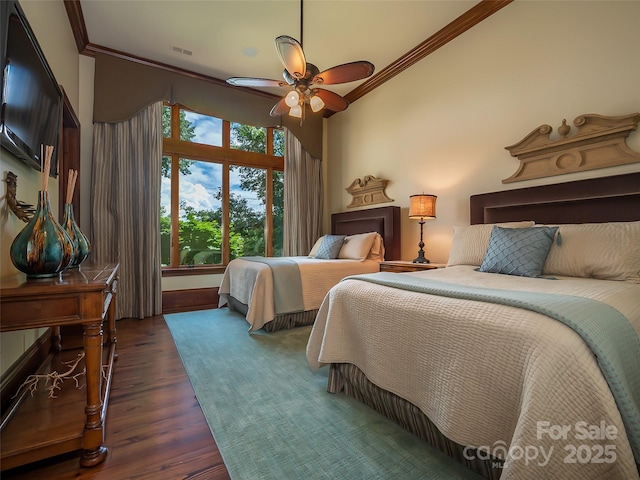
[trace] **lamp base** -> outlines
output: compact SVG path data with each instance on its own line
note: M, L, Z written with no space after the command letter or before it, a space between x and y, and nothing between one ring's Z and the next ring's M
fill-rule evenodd
M430 263L430 260L424 257L424 251L422 250L421 249L418 253L418 257L413 260L412 263Z

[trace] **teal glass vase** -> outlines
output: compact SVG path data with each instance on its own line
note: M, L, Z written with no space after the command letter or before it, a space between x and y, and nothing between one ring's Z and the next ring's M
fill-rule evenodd
M74 256L68 268L73 268L77 267L86 260L90 252L90 244L87 238L80 229L74 219L73 205L68 203L64 204L64 210L62 224L63 228L68 235L73 245L73 250Z
M70 265L73 259L73 245L70 238L52 214L48 191L39 191L37 209L32 219L15 238L10 248L10 258L17 269L26 274L30 278L52 277L58 274Z

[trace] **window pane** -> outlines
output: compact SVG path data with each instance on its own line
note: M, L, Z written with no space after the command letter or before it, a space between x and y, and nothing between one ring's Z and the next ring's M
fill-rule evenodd
M187 110L180 109L180 140L215 146L222 147L222 120L218 118L204 115Z
M284 172L278 171L274 171L273 174L273 256L283 256L284 230Z
M239 124L240 123L231 123L231 148L249 152L266 153L266 135L267 129L263 127L257 127Z
M222 264L222 259L222 211L221 207L222 165L201 161L180 159L181 165L179 183L179 246L180 252L179 265L189 265Z
M170 265L170 244L171 222L171 171L170 167L171 157L163 156L162 161L161 194L160 217L161 247L161 262L162 266L166 266Z
M284 141L285 139L284 130L280 129L273 129L274 141L274 155L279 156L284 156Z
M230 170L230 238L231 259L248 255L265 255L265 226L266 210L265 203L266 181L266 170L256 168L232 166Z
M171 107L164 105L162 115L162 121L163 137L170 138L171 136Z

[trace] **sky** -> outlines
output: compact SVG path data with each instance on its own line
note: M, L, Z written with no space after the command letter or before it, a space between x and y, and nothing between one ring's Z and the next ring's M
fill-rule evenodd
M195 161L190 167L191 175L180 175L180 199L185 201L187 205L197 210L207 210L219 208L222 203L213 197L222 184L222 165L199 161ZM186 118L194 128L195 137L191 141L216 146L221 146L222 121L216 118L198 114L193 112L186 111ZM240 187L239 175L235 172L230 172L230 187L231 193L246 198L253 209L259 211L264 211L264 206L253 192L243 191ZM161 203L165 208L168 214L170 211L170 179L162 177Z

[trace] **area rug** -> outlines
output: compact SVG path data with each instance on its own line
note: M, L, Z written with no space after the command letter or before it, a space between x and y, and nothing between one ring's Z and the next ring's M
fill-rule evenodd
M207 421L229 472L233 480L387 479L392 480L419 479L477 479L482 478L446 456L365 405L343 394L331 394L326 391L328 368L313 373L307 364L305 350L311 327L303 327L272 333L248 333L248 322L240 315L225 308L164 315Z

